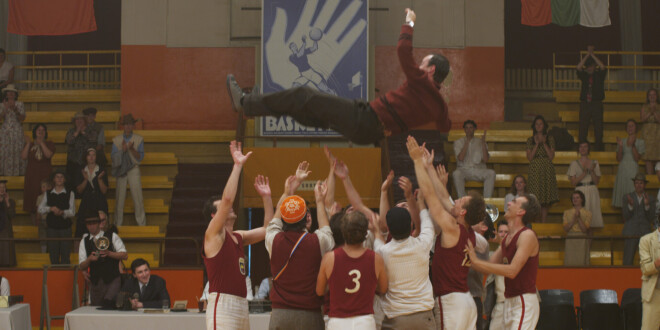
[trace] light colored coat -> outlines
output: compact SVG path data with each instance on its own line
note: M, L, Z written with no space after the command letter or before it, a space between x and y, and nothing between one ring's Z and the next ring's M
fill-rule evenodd
M657 231L654 231L642 237L639 244L640 266L642 274L642 288L641 286L642 301L646 303L650 302L653 296L658 278L659 270L655 267L654 262L660 255L660 242L658 239L658 235Z

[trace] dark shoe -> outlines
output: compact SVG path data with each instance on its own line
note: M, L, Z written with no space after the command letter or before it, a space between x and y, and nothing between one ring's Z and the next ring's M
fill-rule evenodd
M244 94L241 88L238 84L233 74L227 74L226 84L227 90L231 100L233 109L237 112L242 112L242 107L241 100Z

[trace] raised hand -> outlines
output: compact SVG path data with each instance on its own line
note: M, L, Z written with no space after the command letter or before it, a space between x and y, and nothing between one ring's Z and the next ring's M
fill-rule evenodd
M309 165L310 164L306 161L302 161L298 166L295 176L299 183L303 181L308 177L311 172L312 171L308 171Z
M324 153L331 167L332 167L336 159L327 146L324 146Z
M326 182L321 182L319 179L316 184L314 189L315 197L317 203L323 203L324 200L327 193L327 187L325 183Z
M484 130L484 132L482 138L482 142L485 143L486 143L487 131L488 130Z
M297 22L293 20L295 27L287 26L290 14L281 8L276 8L273 25L264 28L271 33L265 34L264 57L269 75L273 82L284 88L289 88L300 74L298 69L289 59L291 43L300 44L301 40L300 36L308 34L312 28L318 28L323 32L322 39L318 40L319 50L307 55L310 63L323 77L327 79L347 53L352 49L355 42L366 32L367 22L363 19L352 21L358 11L366 5L365 1L354 0L346 6L341 7L344 12L336 13L338 6L327 3L317 11L318 1L307 1L301 13L296 13ZM338 17L330 27L329 25L329 17Z
M630 195L626 195L628 200L629 205L634 206L634 202L632 197Z
M381 188L381 192L384 192L388 190L393 182L394 174L393 170L391 170L386 178L383 182Z
M295 183L296 179L294 175L290 175L285 181L284 190L286 195L293 195L298 187L299 185Z
M85 169L84 169L81 171L83 176L84 180L89 181L89 175Z
M235 165L241 166L244 165L247 160L252 153L253 152L248 152L247 154L243 154L242 151L242 146L241 142L237 142L234 140L230 142L230 151Z
M403 176L400 176L398 180L398 186L403 190L405 198L407 199L413 196L413 185L411 181L407 177Z
M616 142L618 147L622 147L622 139L618 137L616 137Z
M406 16L406 22L413 22L413 24L416 20L416 16L415 12L411 9L410 8L406 8L405 10Z
M448 181L448 173L445 168L444 165L440 164L436 167L436 171L439 178L442 184L446 186Z
M100 179L105 175L105 171L101 171L97 176L99 180Z
M335 163L334 170L336 176L342 180L346 179L348 177L349 173L348 167L341 160L337 160Z
M424 152L422 147L420 147L414 137L410 136L409 135L406 144L408 151L409 154L413 161L419 160L423 160L422 159Z
M433 169L434 151L432 149L430 153L426 147L425 149L425 143L424 145L423 143L422 148L424 152L422 159L425 166L425 167L429 168Z
M643 195L643 198L645 206L648 206L649 204L649 198L647 194L645 192Z
M271 190L269 184L269 178L261 175L257 175L255 178L254 187L255 189L261 197L267 197L271 196Z

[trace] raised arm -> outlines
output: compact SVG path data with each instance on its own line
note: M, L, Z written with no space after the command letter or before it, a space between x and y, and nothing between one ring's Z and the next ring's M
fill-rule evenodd
M379 214L386 215L390 208L389 199L389 189L392 183L394 175L394 172L391 170L386 179L381 186L380 202L379 209ZM389 231L385 223L380 222L380 230L383 232Z
M516 277L528 259L532 256L538 254L539 247L538 240L533 232L528 230L520 233L517 243L517 250L512 261L508 264L497 264L482 260L477 257L475 250L470 241L466 247L468 251L473 268L478 271L484 273L491 273L504 276L511 279ZM501 247L497 253L497 258L501 258ZM490 257L492 261L495 254Z
M367 218L371 218L374 212L365 205L363 203L360 196L357 191L354 187L349 176L348 166L338 159L335 163L335 175L342 180L349 201L353 207L358 211L364 214Z
M327 186L323 183L321 181L317 181L314 189L317 209L317 217L319 228L323 228L324 227L329 226L329 221L324 203L325 197L327 193Z
M261 196L264 208L264 215L263 226L245 231L234 231L243 235L243 242L245 246L253 244L263 240L266 234L266 229L273 218L274 211L273 208L273 204L271 196L271 191L268 178L258 174L255 178L254 186L259 195Z
M217 210L212 219L205 233L204 249L206 257L213 257L218 253L224 242L224 226L233 204L237 190L240 176L243 167L252 152L245 154L242 153L241 142L231 141L230 146L230 150L234 163L232 171L223 191L222 198L214 203Z
M411 216L412 224L413 222L414 227L411 232L411 236L415 237L419 236L421 223L420 214L420 210L417 205L417 202L414 196L413 191L413 186L411 180L404 176L401 176L398 181L399 187L404 191L404 195L407 203L409 212Z
M327 146L324 146L324 153L329 164L330 170L327 179L326 178L327 194L325 200L325 204L327 208L333 207L335 200L335 184L334 165L336 160L330 151Z

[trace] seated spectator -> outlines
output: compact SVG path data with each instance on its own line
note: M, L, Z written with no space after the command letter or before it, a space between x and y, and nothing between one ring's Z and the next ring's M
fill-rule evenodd
M488 198L492 197L496 175L494 170L487 168L486 163L489 159L488 148L486 142L486 130L482 139L474 137L474 132L477 127L476 123L471 120L466 120L463 125L466 136L459 139L454 142L454 148L457 164L457 168L452 174L457 193L459 198L466 195L465 188L465 181L467 180L483 182L484 186L483 192L484 198Z
M130 189L133 200L136 223L141 226L146 225L146 217L144 209L139 163L144 159L144 146L142 136L133 133L134 125L138 120L134 119L132 114L128 114L123 117L122 122L124 133L113 138L113 142L111 155L112 161L112 175L116 177L116 203L115 224L120 227L123 223L123 216L127 185L130 185Z
M21 158L21 152L25 143L25 139L22 124L25 118L25 112L23 103L18 100L18 92L14 85L9 85L2 89L2 104L0 104L0 117L3 121L0 131L0 144L3 148L0 148L0 176L16 176L23 175L25 170L25 163Z
M97 152L97 162L103 171L107 165L107 160L104 151L104 147L106 142L105 138L105 134L104 127L99 123L95 121L97 112L96 108L91 107L85 109L82 111L86 118L86 133L91 140L95 140L96 144L95 148Z
M6 57L6 53L4 49L0 48L0 88L3 88L13 83L14 79L14 66L12 63L8 62Z
M36 216L36 224L38 227L38 237L43 238L47 237L47 214L42 214L38 212L38 207L46 197L46 195L52 188L52 181L47 178L41 181L41 194L37 198L35 204L35 210L37 210ZM40 242L41 248L41 252L46 254L47 250L46 240Z
M68 191L65 187L65 176L62 171L56 170L51 176L54 188L46 194L38 208L38 213L46 215L47 227L47 238L72 238L72 219L75 214L75 198L72 191ZM48 241L47 245L50 258L51 264L69 264L72 243L69 241Z
M584 208L585 204L585 197L583 191L575 190L571 196L571 200L573 207L563 212L563 228L566 232L568 236L582 236L587 235L590 227L592 215L591 212ZM587 266L590 262L590 247L588 239L572 239L568 238L565 240L564 261L564 266Z
M11 294L10 289L10 285L8 280L4 277L0 276L0 296L10 296Z
M504 212L506 212L508 208L508 203L512 201L517 197L521 196L528 193L526 188L527 184L525 177L521 175L516 175L512 182L510 192L505 195L504 208Z
M55 145L52 141L48 141L48 134L46 125L42 123L37 123L32 131L32 141L26 137L25 141L25 145L21 153L21 158L27 162L27 166L24 180L23 203L23 210L31 214L33 223L38 226L39 224L39 217L36 209L38 204L35 203L38 196L44 191L41 191L42 181L50 176L52 170L51 159L55 152Z
M12 220L15 215L15 201L9 197L6 186L7 180L0 180L0 238L13 238L13 231ZM16 265L16 258L14 246L14 241L0 241L0 267L12 267Z
M145 308L161 308L166 300L169 305L170 298L166 286L166 281L162 278L156 275L151 275L149 263L141 257L132 261L131 268L134 278L124 284L121 290L123 292L128 292L130 297L135 297L135 293L140 298L131 298L132 309Z
M100 223L99 212L91 211L85 216L84 223L89 233L84 234L80 243L79 250L79 264L81 269L86 270L89 268L89 276L91 305L96 306L112 306L121 285L121 280L119 270L119 266L120 260L126 260L128 256L122 240L117 234L110 232L104 232L101 228Z
M633 178L635 189L636 190L628 194L624 195L622 203L623 205L622 209L624 224L622 235L627 236L641 236L647 234L652 230L652 226L656 219L655 208L651 206L656 204L656 199L645 192L646 183L648 183L644 174L639 173ZM624 245L623 265L632 265L639 243L639 238L626 239Z
M82 169L80 173L76 176L76 189L81 200L79 207L75 237L81 237L86 232L84 218L88 214L93 211L95 212L102 211L107 214L108 210L107 200L105 194L108 188L108 180L105 172L96 162L96 157L97 153L95 148L88 148L83 157L86 165Z
M96 147L96 141L88 136L86 130L86 119L82 112L77 112L72 119L74 127L68 130L65 139L67 146L66 178L67 182L67 189L73 191L75 190L76 182L74 182L85 164L83 156L87 149Z
M585 199L585 208L591 212L591 220L590 229L604 228L603 219L602 215L599 191L597 186L601 177L600 167L598 162L589 158L590 146L588 142L583 141L578 144L578 153L580 158L571 162L568 169L567 175L576 190L583 192Z

